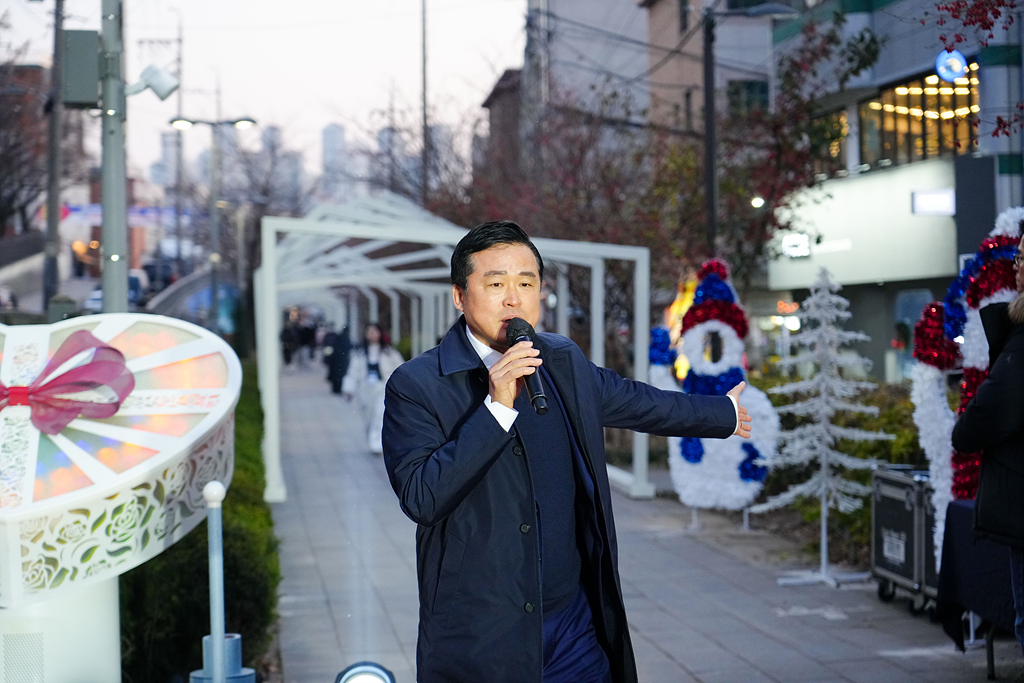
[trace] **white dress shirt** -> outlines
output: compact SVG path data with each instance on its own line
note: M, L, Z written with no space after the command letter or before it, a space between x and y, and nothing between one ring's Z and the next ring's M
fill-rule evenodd
M517 410L507 407L500 403L492 401L491 397L488 393L484 400L484 404L506 432L510 430L518 414ZM465 331L472 347L480 357L488 370L501 358L503 354L491 348L476 338L467 325Z

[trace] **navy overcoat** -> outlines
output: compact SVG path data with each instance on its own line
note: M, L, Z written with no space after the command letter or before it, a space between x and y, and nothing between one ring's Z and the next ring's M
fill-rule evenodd
M963 453L982 451L980 478L975 499L975 535L1017 548L1024 548L1024 324L1011 322L1007 316L1007 303L995 303L980 310L981 317L989 344L990 366L987 376L959 418L952 433L952 447Z
M537 515L530 467L514 425L507 433L483 404L488 388L487 370L466 337L464 317L459 319L438 346L402 365L387 382L383 436L384 462L403 511L416 523L420 610L417 662L418 683L542 683L542 601ZM614 683L633 683L637 677L618 574L616 539L604 450L604 427L624 428L664 435L723 438L735 431L736 415L730 398L695 396L659 390L592 364L572 341L556 334L540 334L536 346L565 406L580 455L575 458L578 536L583 567L582 581L592 609L597 635L610 660Z

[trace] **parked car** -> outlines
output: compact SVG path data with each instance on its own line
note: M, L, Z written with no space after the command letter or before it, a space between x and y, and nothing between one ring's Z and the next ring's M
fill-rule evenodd
M103 309L103 294L102 289L95 289L83 303L81 308L88 313L100 313Z
M11 289L4 284L0 284L0 310L13 310L17 309L18 305L17 297Z
M148 277L149 284L147 288L152 290L152 293L158 293L174 282L174 260L169 258L156 258L144 264L143 269Z
M130 269L128 279L128 304L142 307L148 299L150 294L149 279L145 270L139 269Z

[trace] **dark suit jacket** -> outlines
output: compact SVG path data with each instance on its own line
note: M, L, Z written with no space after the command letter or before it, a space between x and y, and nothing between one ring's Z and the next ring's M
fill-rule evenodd
M420 611L417 663L419 683L540 683L542 673L542 609L540 551L531 470L515 426L507 433L483 404L488 388L487 371L466 337L464 318L459 320L437 347L402 365L387 383L383 438L385 466L403 510L416 524ZM582 579L592 610L598 638L608 654L615 683L637 681L618 574L616 541L604 449L603 427L627 428L663 435L725 438L735 430L736 414L730 399L665 392L591 364L575 344L559 335L541 334L535 344L563 401L581 457L576 459L578 536L583 565Z
M989 305L980 311L989 344L991 364L988 375L956 423L952 435L952 447L963 453L982 451L980 479L975 499L975 531L977 535L1011 546L1024 548L1024 325L1013 325L1007 316L1007 303Z

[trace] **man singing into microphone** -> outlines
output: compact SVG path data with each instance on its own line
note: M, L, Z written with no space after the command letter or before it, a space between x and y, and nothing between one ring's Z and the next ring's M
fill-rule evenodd
M436 347L396 369L387 385L383 440L385 465L403 510L416 523L420 611L417 662L418 683L626 683L638 680L618 576L616 539L604 450L603 427L627 428L662 435L725 438L733 434L750 437L750 418L738 402L742 382L725 397L692 396L658 390L592 364L572 341L559 335L534 333L541 311L542 257L525 232L511 221L478 225L456 245L451 266L454 305L464 314ZM539 410L529 399L542 389L549 410ZM541 380L527 392L525 379L533 374ZM508 337L525 339L508 348Z

